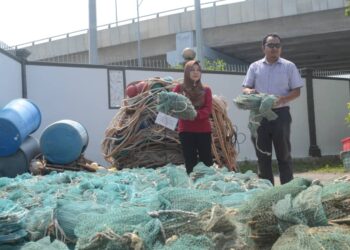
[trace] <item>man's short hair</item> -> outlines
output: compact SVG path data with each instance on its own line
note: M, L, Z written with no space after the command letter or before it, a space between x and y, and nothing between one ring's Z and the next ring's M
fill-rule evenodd
M272 37L277 38L280 40L281 43L282 41L279 35L275 33L272 33L267 35L263 38L262 42L262 46L264 46L266 44L268 37Z

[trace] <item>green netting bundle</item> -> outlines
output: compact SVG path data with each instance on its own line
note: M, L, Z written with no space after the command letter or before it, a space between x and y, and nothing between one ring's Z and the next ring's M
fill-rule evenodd
M256 174L249 170L245 173L238 173L228 172L227 168L209 168L201 163L196 166L190 176L194 181L194 188L199 189L211 190L221 194L222 204L227 207L231 207L235 208L240 206L244 202L249 200L256 192L256 191L260 192L265 189L269 189L273 188L272 183L264 179L260 179L256 178Z
M97 235L89 239L85 238L80 238L75 248L77 250L121 250L146 249L143 241L137 234L133 233L127 233L123 235L117 235L114 231L106 229L106 231L98 233Z
M269 112L275 103L277 99L276 95L272 95L261 93L257 93L259 94L242 94L236 97L233 101L236 104L239 109L260 111L258 112L262 114L266 112L267 112L271 113L272 118L274 116L271 112Z
M277 114L271 110L272 109L277 99L276 95L271 95L260 93L258 94L242 94L235 98L233 101L239 109L250 110L249 124L248 125L252 135L255 137L257 136L257 130L263 118L265 118L268 120L273 120L277 118Z
M235 230L234 213L232 207L238 207L255 193L272 188L264 180L260 180L255 173L249 172L244 174L229 171L225 168L209 167L199 164L194 168L193 174L188 176L184 165L169 164L160 168L155 169L145 168L125 169L117 172L102 170L94 173L66 171L62 173L52 173L45 176L34 176L27 174L21 175L13 179L0 178L0 194L4 204L0 213L0 218L8 218L8 207L13 212L18 208L19 212L26 211L24 216L19 219L20 223L8 225L1 223L0 228L7 233L9 227L16 226L24 235L12 234L10 240L13 244L11 250L22 246L29 241L38 241L49 235L52 240L59 239L72 249L154 249L154 245L166 245L166 240L176 234L179 240L176 244L186 250L189 242L199 245L200 241L186 239L186 233L192 239L204 235L209 241L205 245L213 245L220 249L225 249L224 245L233 247L239 240ZM151 216L154 211L162 215L158 217ZM0 243L0 250L6 246ZM216 205L222 206L219 210ZM20 241L11 241L15 239Z
M258 136L257 131L264 117L269 121L274 120L278 117L276 113L272 110L278 98L274 95L263 94L262 92L258 94L242 94L235 98L233 101L239 109L250 110L249 120L248 127L252 136L256 139L255 143L256 149L262 153L267 155L271 155L271 152L267 152L260 149L258 145Z
M23 220L25 216L28 211L22 207L8 199L0 199L0 244L13 243L21 241L23 237L27 236L27 232L23 228Z
M301 178L296 178L291 181L283 185L277 186L271 189L256 194L243 204L238 215L238 219L243 223L248 223L249 229L247 233L259 247L263 247L271 245L279 237L281 233L277 218L273 212L273 205L280 200L285 198L286 195L289 195L293 198L302 191L306 189L311 183L311 181Z
M211 240L208 237L204 236L194 236L189 234L185 234L185 235L178 237L174 237L168 240L166 244L165 245L158 243L154 248L154 250L182 250L186 249L197 250L210 250L215 249L215 247Z
M349 203L350 195L350 183L345 181L346 182L330 183L324 186L322 190L321 197L322 202L326 215L329 220L344 218L349 216L350 212L350 207Z
M174 187L168 187L170 188L165 188L159 192L159 200L161 204L160 208L166 210L179 210L186 211L199 212L207 208L209 208L214 204L222 203L221 195L220 197L217 192L209 190L205 190L189 189Z
M103 213L95 213L83 214L78 217L78 223L74 231L75 234L78 238L76 249L96 249L97 245L101 249L117 249L115 250L131 249L132 242L131 237L132 232L145 230L155 235L147 235L144 233L145 240L148 237L156 238L159 232L160 228L159 226L153 230L149 230L145 225L154 219L148 215L147 210L148 209L136 207L111 207L109 212ZM141 240L143 239L139 238L139 245Z
M30 209L26 217L25 218L24 225L25 229L28 233L28 236L27 236L30 241L36 241L46 236L52 223L53 213L54 208L49 206L45 206L47 207L37 207Z
M290 194L286 195L285 198L277 202L272 208L273 212L278 219L278 223L282 231L285 231L289 227L300 224L306 225L312 227L320 226L324 226L328 225L328 223L326 215L322 205L321 198L322 187L317 185L313 185L306 189L302 191L293 199Z
M106 212L107 208L101 204L97 204L92 201L76 201L64 199L58 200L57 206L54 211L54 234L55 238L59 239L64 242L69 242L74 243L78 240L74 232L75 228L78 224L80 222L79 215L85 214L98 213L102 214Z
M185 96L174 92L169 92L163 91L158 94L158 100L157 111L162 112L169 115L185 120L194 120L197 115L197 112L189 99Z
M237 210L229 209L219 205L215 205L210 208L206 209L199 213L189 212L178 210L165 210L155 211L151 213L152 216L159 218L162 223L163 232L166 239L164 249L242 249L238 246L242 246L242 242L239 238L236 228L236 222L233 220ZM157 243L155 249L161 249L160 245ZM198 241L199 237L205 242Z
M272 247L272 250L293 250L297 249L308 250L339 250L350 249L350 230L348 227L332 226L314 227L310 228L304 225L297 225L291 227L276 241Z
M47 236L35 242L29 242L20 248L22 250L69 250L69 248L62 242L58 240L51 240L49 236Z
M175 166L171 164L168 164L168 165L162 168L160 168L156 171L161 175L162 175L166 176L165 180L169 181L168 186L176 187L189 188L192 186L192 182L187 173L185 170L184 165ZM157 186L160 191L161 187L159 185ZM200 162L197 166L201 165L201 163ZM206 165L205 168L209 168Z
M253 197L248 202L244 203L240 209L240 213L241 219L247 221L251 219L251 217L257 216L260 214L264 213L268 210L272 211L272 205L276 203L287 195L291 195L293 198L302 191L306 189L311 183L311 181L303 178L296 178L291 181L283 185L272 187L274 188L259 193Z

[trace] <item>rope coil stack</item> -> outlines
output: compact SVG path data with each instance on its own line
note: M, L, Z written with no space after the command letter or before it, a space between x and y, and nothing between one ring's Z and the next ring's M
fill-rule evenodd
M211 118L212 126L212 153L216 163L220 166L227 166L231 170L237 171L237 167L236 162L237 153L235 149L233 141L235 141L237 136L236 132L233 127L233 125L227 114L227 104L224 99L214 94L212 105L213 105L212 112L212 120Z
M159 98L163 96L172 96L171 90L180 82L170 79L154 77L147 80L130 83L128 86L144 83L142 90L132 97L128 97L123 100L121 107L108 126L105 132L105 137L102 143L102 150L105 160L118 169L141 167L160 167L169 163L176 164L184 164L181 146L177 132L164 127L155 123ZM213 99L213 112L211 121L213 130L212 136L213 138L212 150L215 162L221 167L225 166L231 170L236 170L236 151L235 151L232 138L235 134L232 124L227 115L225 102L217 97ZM189 105L185 105L187 109L187 116L193 116L194 109L192 110ZM181 117L178 113L175 117Z

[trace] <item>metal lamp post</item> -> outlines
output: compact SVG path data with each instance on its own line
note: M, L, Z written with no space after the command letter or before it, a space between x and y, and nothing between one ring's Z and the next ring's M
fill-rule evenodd
M97 36L97 27L96 8L96 0L89 0L89 63L92 64L98 64L98 55Z
M118 24L118 19L117 6L117 0L115 0L115 14L116 26L118 25L117 22Z
M141 5L142 1L139 3L139 0L136 0L137 12L137 48L138 62L138 66L140 67L144 66L142 65L141 48L140 31L140 27L139 12L139 6Z
M200 0L195 0L195 8L196 32L196 37L197 55L197 59L201 62L203 69L204 67L203 57L202 50L202 30L201 19L201 15Z

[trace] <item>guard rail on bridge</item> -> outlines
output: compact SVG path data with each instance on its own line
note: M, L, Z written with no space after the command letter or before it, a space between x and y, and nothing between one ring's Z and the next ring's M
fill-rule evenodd
M117 27L118 26L129 25L127 24L136 23L139 19L139 21L143 21L155 18L163 17L164 16L176 14L194 10L194 5L190 5L192 6L188 6L160 12L137 17L127 19L116 22L100 25L96 27L98 31ZM79 35L83 34L87 34L89 29L83 29L71 32L54 36L41 39L12 46L7 49L11 50L16 50L36 45L46 43ZM201 9L206 8L222 5L245 1L246 0L217 0L210 2L201 4Z

